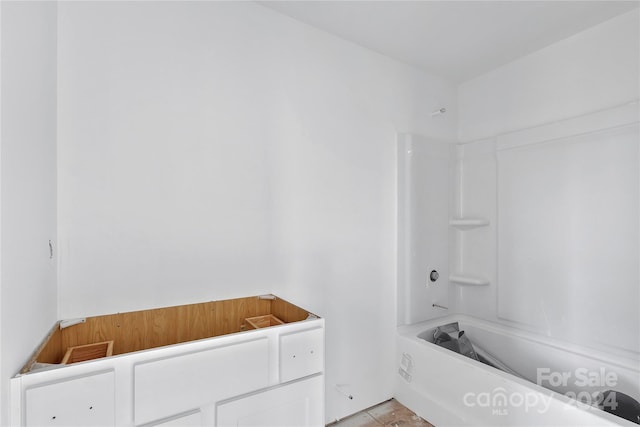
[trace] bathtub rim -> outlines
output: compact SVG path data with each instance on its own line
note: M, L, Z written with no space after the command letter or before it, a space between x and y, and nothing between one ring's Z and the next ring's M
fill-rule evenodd
M611 353L595 348L564 341L499 323L493 322L467 315L459 314L453 314L442 317L407 325L398 326L397 330L398 334L410 338L414 338L420 342L429 342L417 337L420 332L453 322L466 323L487 331L543 345L584 357L588 357L597 361L610 364L617 367L634 371L640 375L640 353L634 354L627 350L623 356L618 351Z

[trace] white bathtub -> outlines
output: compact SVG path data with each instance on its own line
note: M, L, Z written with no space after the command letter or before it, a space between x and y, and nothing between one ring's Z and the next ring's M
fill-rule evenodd
M395 396L399 401L438 427L461 425L538 426L638 426L626 420L570 398L571 393L589 401L591 397L601 391L613 389L640 400L640 373L638 356L631 354L610 354L563 343L541 336L461 315L457 315L398 328L397 357L398 369ZM457 321L472 342L500 358L502 362L526 378L519 378L421 339L418 335L435 327Z

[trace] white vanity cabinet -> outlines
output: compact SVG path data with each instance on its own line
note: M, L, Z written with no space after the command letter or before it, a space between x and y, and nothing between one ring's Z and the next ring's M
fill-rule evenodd
M310 427L324 425L324 320L319 317L306 320L130 353L22 374L11 379L11 422L16 426L247 426Z

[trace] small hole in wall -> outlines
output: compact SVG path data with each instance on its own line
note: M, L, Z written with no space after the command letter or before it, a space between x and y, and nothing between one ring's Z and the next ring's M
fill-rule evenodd
M432 270L430 273L430 281L433 282L437 281L439 277L439 273L435 270Z
M52 420L55 420L56 418L56 416L54 416L53 415Z

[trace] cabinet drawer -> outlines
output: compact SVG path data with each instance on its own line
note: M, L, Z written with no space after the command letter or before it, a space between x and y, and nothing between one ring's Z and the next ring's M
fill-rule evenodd
M27 389L25 393L26 426L115 426L114 380L115 375L113 371L109 371L42 385Z
M316 328L308 330L281 335L279 344L280 352L280 382L286 382L324 371L324 329L320 328Z

